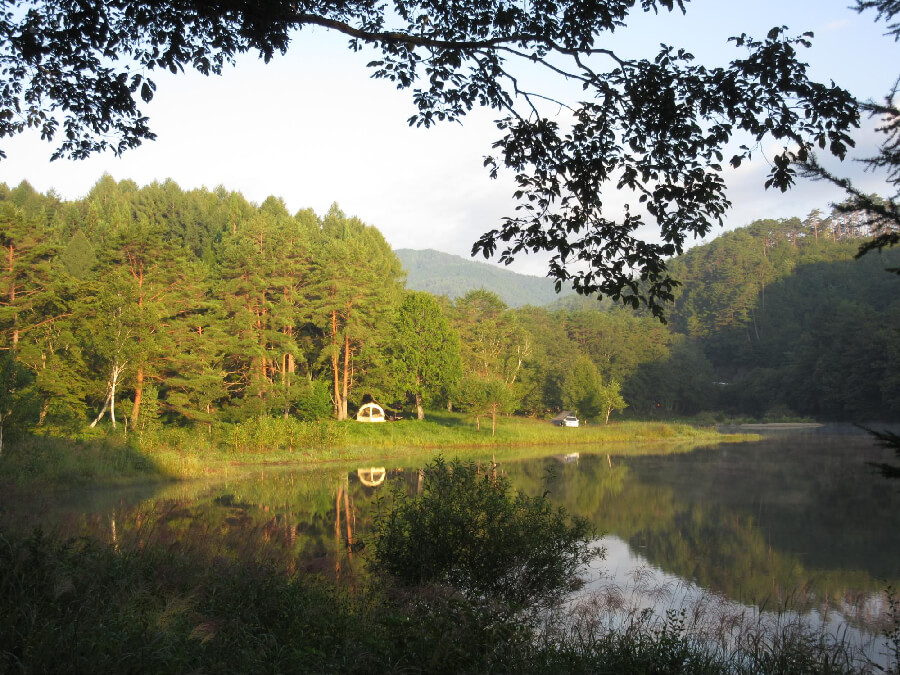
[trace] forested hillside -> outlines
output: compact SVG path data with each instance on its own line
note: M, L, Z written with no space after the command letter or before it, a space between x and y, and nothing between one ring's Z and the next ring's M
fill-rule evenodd
M401 262L376 229L334 207L322 216L306 210L291 214L275 196L258 205L227 189L184 191L171 181L143 187L103 177L85 198L70 202L36 192L27 184L0 187L0 232L4 261L0 286L0 433L76 433L128 422L131 429L225 425L265 416L311 419L349 417L369 397L418 417L437 406L469 411L476 417L506 413L548 416L564 408L602 422L621 409L638 416L689 415L702 412L777 417L800 415L854 421L895 418L900 412L900 278L884 269L900 266L900 250L851 259L866 232L832 225L828 219L761 221L722 236L670 262L682 283L666 324L605 301L511 308L496 293L476 289L453 299L405 289Z
M473 290L484 289L494 292L510 307L521 307L527 305L543 306L575 293L569 288L563 288L557 295L554 281L547 278L525 275L484 263L432 250L399 249L395 251L407 273L406 286L411 289L424 291L436 295L444 295L451 299L456 299Z
M860 232L860 224L815 216L806 219L764 220L726 234L672 262L673 272L683 283L671 316L671 327L701 346L720 384L720 407L756 416L782 411L840 420L896 419L900 409L900 277L887 271L900 266L900 250L888 250L853 259L866 232Z

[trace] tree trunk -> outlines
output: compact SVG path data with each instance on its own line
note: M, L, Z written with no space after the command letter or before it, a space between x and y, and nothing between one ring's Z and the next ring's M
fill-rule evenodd
M116 429L115 410L115 392L118 376L118 370L117 366L114 366L109 398L110 400L110 418L112 422L113 429Z
M337 349L337 313L334 309L332 312L332 352L333 388L333 395L335 410L335 416L338 421L345 419L345 415L342 416L343 410L342 400L340 387L339 356Z
M110 398L109 389L108 393L100 412L93 422L90 424L90 428L94 428L106 412L109 404Z
M348 402L349 390L350 368L350 357L349 334L345 334L344 351L344 362L342 400L342 419L347 419L348 415Z
M9 307L15 308L15 300L16 296L15 292L14 259L14 245L9 243L8 250L8 272L10 277L9 294ZM13 322L12 343L13 349L15 349L19 338L18 321L17 311L13 316Z
M134 401L131 413L131 419L133 427L137 427L140 413L140 409L142 401L142 394L144 378L144 372L143 365L139 365L137 369ZM136 273L132 263L132 274L138 283L139 292L138 303L139 311L143 314L144 296L144 291L143 287L144 281L144 271L143 262L141 262ZM140 337L137 342L143 342Z
M131 421L134 429L138 424L142 400L142 396L144 377L144 371L143 366L139 366L136 373L135 395L131 415Z
M415 400L417 415L417 419L421 421L424 419L424 410L422 404L422 398L420 393L416 391L415 396Z
M491 411L491 420L492 422L491 435L493 438L495 434L496 420L496 408L492 408Z
M126 367L127 363L119 365L116 361L112 368L110 381L108 383L108 392L107 397L100 412L95 420L89 425L93 429L103 416L109 407L113 429L116 429L115 410L114 412L115 400L115 391L119 377Z
M340 388L339 365L339 358L337 354L333 354L332 357L333 381L334 388L333 395L335 411L335 416L338 421L345 419L343 412L342 398Z

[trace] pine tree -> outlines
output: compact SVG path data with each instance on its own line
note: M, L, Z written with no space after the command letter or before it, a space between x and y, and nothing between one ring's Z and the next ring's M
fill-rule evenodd
M385 351L394 310L399 301L403 274L401 264L378 230L344 214L334 204L322 222L321 237L315 258L314 281L306 291L310 304L310 323L317 328L321 341L320 363L327 366L330 372L335 416L339 421L348 418L348 404L354 388L363 384L369 393L376 396L387 394L392 388L386 366Z

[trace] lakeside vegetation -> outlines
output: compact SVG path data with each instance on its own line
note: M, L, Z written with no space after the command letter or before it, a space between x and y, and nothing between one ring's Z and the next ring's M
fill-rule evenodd
M670 263L683 281L666 326L650 317L586 299L553 307L509 308L491 291L477 290L455 299L404 290L401 264L376 229L333 208L322 217L305 210L291 216L277 197L256 205L225 189L184 191L171 181L142 187L105 176L84 199L66 202L28 186L0 187L0 223L8 263L0 271L0 475L6 484L41 476L50 484L204 475L229 461L332 461L405 446L418 449L696 439L689 428L656 425L673 417L704 426L726 419L889 419L900 410L900 368L893 277L884 273L898 252L849 261L868 225L851 213L811 214L804 220L761 221L695 248ZM352 418L358 406L373 399L420 424L397 423L378 428L329 422ZM644 420L600 429L559 430L541 422L562 410L574 410L582 420ZM471 428L480 423L496 432L496 439ZM18 461L16 446L29 448L30 457ZM442 414L450 406L461 415Z
M786 614L775 620L700 617L673 611L662 617L614 606L609 598L588 596L569 609L558 603L560 592L576 582L584 563L597 556L589 525L550 505L544 492L529 498L511 491L508 482L482 465L436 462L426 467L422 492L400 490L380 506L376 527L363 554L375 564L316 574L298 568L294 551L269 544L283 529L240 527L228 538L216 528L191 528L192 537L176 535L191 521L182 508L119 522L108 545L87 537L59 543L36 533L26 538L0 534L0 671L57 672L118 669L126 663L130 672L316 672L357 673L390 671L452 673L723 673L862 673L872 666L849 644ZM897 672L896 622L889 632L887 672ZM155 526L152 517L163 519L167 525ZM452 541L441 535L450 525Z
M753 434L720 434L711 427L696 427L688 424L623 422L612 425L593 425L573 429L554 426L546 421L509 417L499 419L495 436L487 430L477 431L469 417L461 413L432 412L425 421L407 420L383 424L363 424L331 421L303 422L295 419L259 418L202 433L190 430L160 428L153 432L107 434L98 432L76 440L46 436L31 436L6 446L0 466L0 485L63 487L219 477L240 472L245 467L272 464L301 464L409 457L430 458L436 451L452 451L461 455L490 453L501 458L523 457L551 446L607 452L617 455L680 451L702 444L758 439Z
M307 210L291 215L276 197L257 205L223 189L185 192L172 182L143 187L103 177L84 199L69 203L28 187L0 188L0 221L7 262L0 274L0 485L6 494L55 488L237 476L265 465L335 463L403 457L425 464L437 451L502 460L541 452L548 446L613 454L680 451L725 440L708 425L732 415L758 419L886 419L900 410L896 293L884 266L896 265L896 251L850 263L863 232L841 216L758 222L671 261L673 271L691 284L679 289L668 326L645 314L580 303L511 309L489 290L476 290L454 300L405 290L398 260L376 229L333 208L321 217ZM6 656L39 670L58 667L54 650L87 664L84 632L97 627L96 640L110 664L135 659L150 670L224 669L233 662L248 672L286 668L350 672L397 669L457 672L595 672L598 661L614 672L854 672L858 665L842 644L802 628L784 633L749 633L755 644L703 643L677 615L653 624L635 614L613 631L577 621L542 632L506 608L459 599L455 588L428 586L419 597L388 582L341 586L273 564L247 542L247 555L223 561L181 539L146 547L21 539L0 535L0 559L11 563L10 581L0 584L13 611ZM731 524L754 565L786 566L751 527ZM356 407L373 398L407 419L380 425L352 423ZM547 419L564 408L592 423L576 429L554 427ZM717 569L691 565L694 574L716 579ZM308 608L325 604L328 610L311 619ZM706 536L701 523L687 534L699 540Z
M491 608L462 601L453 594L431 590L400 592L385 588L337 586L302 574L285 575L264 561L236 563L220 557L211 559L191 546L123 551L88 542L58 544L39 539L12 541L0 536L0 575L6 583L2 585L0 624L0 670L34 672L118 671L124 663L132 673L235 672L250 673L281 672L371 673L397 670L412 673L619 673L626 675L652 672L707 675L844 674L867 672L850 646L789 621L777 628L750 626L742 633L739 644L715 650L699 643L694 627L676 612L661 623L634 614L619 630L607 630L584 619L565 630L541 633Z
M477 289L455 299L405 289L402 265L376 228L333 207L322 217L307 209L291 215L281 200L272 196L259 206L226 189L184 191L171 181L142 186L104 176L83 199L67 202L23 183L13 189L0 184L0 229L7 262L0 271L0 437L7 442L33 434L79 439L92 427L153 436L160 428L213 436L260 418L292 418L308 422L352 418L359 406L373 399L392 410L423 417L425 408L457 410L493 422L508 414L546 419L565 409L586 420L617 420L623 411L639 419L736 416L864 421L890 419L900 411L896 278L883 270L897 265L898 250L851 260L861 241L872 234L872 224L850 212L812 213L804 219L762 220L692 249L668 264L681 281L666 326L648 315L596 302L510 309L494 292Z

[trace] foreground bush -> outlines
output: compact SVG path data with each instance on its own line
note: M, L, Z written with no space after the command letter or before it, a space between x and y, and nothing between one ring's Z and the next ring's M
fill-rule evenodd
M552 604L577 582L581 569L603 552L592 543L594 536L587 520L567 517L565 511L552 505L546 495L535 497L513 492L507 478L498 476L494 467L482 468L472 462L455 461L447 463L440 457L423 469L422 494L408 495L402 484L396 485L387 502L379 502L370 563L376 571L385 572L406 585L439 584L461 591L467 598L501 601L515 611Z
M229 561L189 543L120 551L88 541L50 542L38 534L24 541L0 536L0 673L411 673L459 674L516 673L742 675L773 673L863 673L838 651L830 652L803 640L757 640L752 649L723 654L705 651L677 616L659 625L641 617L617 628L604 627L584 618L559 630L531 627L445 588L399 592L379 583L345 587L300 574L286 574L262 561Z
M389 597L373 587L352 589L300 574L287 575L259 561L232 562L188 546L148 547L143 550L120 551L85 540L62 543L50 542L38 534L23 542L0 536L0 673L352 673L415 672L442 673L496 671L501 662L516 671L526 670L531 633L513 622L499 622L453 596L433 595L425 605L416 595Z

